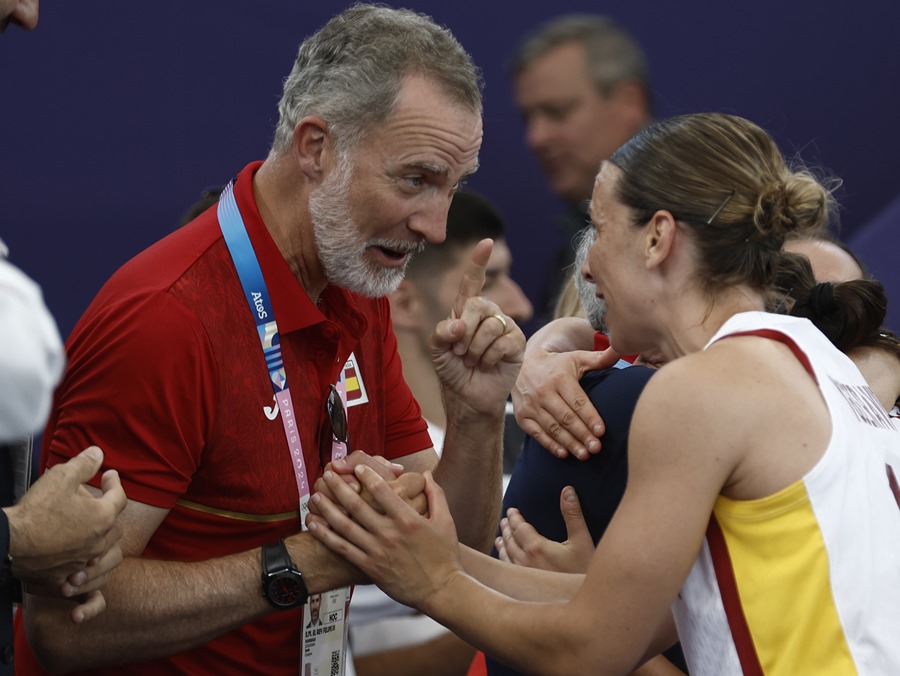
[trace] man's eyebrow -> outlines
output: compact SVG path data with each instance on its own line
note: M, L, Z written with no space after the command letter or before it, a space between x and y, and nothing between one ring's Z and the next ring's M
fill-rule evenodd
M448 175L450 170L448 166L429 162L416 162L403 165L404 170L420 170L437 175Z
M477 172L480 166L476 161L476 164L462 175L461 180L465 180Z
M442 176L447 176L450 172L450 167L446 165L429 162L416 162L406 164L402 167L405 171L416 170L425 171L431 174ZM461 180L465 180L476 172L480 166L477 162L472 168L467 171L461 176Z

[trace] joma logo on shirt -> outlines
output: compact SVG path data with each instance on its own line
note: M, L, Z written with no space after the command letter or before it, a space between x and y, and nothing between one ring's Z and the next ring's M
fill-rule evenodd
M263 406L264 413L268 420L272 421L278 416L279 410L277 398L274 394L273 396L273 406Z

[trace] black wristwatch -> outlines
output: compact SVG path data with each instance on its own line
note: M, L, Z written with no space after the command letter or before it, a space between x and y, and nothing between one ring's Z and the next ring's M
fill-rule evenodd
M262 594L276 609L285 610L301 606L307 602L308 596L308 590L300 572L294 565L290 558L284 540L279 541L262 547Z

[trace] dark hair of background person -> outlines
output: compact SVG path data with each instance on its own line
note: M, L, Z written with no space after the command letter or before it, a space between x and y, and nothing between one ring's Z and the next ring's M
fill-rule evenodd
M203 189L200 198L185 211L180 220L178 227L182 227L193 220L213 205L217 203L223 190L223 186L214 186Z
M900 341L894 333L883 327L887 306L887 300L882 284L873 278L834 283L829 282L817 283L808 259L803 255L785 252L777 259L775 285L773 298L779 311L795 316L807 318L842 352L847 353L858 347L876 347L895 353L900 359Z

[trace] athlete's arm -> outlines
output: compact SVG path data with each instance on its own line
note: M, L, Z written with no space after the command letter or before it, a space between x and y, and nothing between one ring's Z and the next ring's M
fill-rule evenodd
M341 485L334 493L355 521L334 505L321 507L329 526L317 524L313 533L371 575L380 586L400 601L418 607L473 644L516 668L543 673L628 673L674 640L669 608L699 551L713 504L744 447L734 439L735 427L731 409L722 413L720 388L689 388L675 378L652 379L641 398L632 424L628 490L591 562L587 576L569 601L561 586L549 591L554 573L482 561L478 556L474 567L466 553L461 563L453 543L454 527L439 487L428 481L429 517L421 518L401 502L375 474L364 470L359 476L386 512L379 514L360 501L358 495ZM507 596L485 585L498 586ZM737 441L747 438L742 428Z

